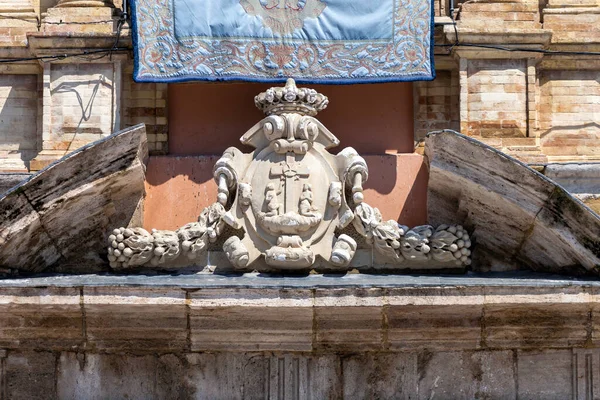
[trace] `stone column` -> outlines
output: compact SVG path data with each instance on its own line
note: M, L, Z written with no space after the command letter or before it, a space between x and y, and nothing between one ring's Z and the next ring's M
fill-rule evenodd
M125 55L116 53L110 55L106 52L89 56L78 56L43 63L43 95L41 141L41 150L37 157L29 163L31 170L39 170L57 159L82 146L106 136L120 129L121 63ZM29 36L29 47L36 56L56 55L60 48L60 54L80 54L85 49L109 49L113 47L116 37L115 27L117 18L112 0L59 0L55 7L50 8L42 21L41 32Z
M38 127L36 122L38 113L37 96L39 65L34 61L20 61L0 64L0 116L2 129L0 131L0 171L27 172L28 162L34 157L37 152ZM38 31L38 22L33 2L29 0L0 0L0 58L7 60L17 58L26 58L30 56L26 49L27 43L27 33Z
M506 52L490 50L486 51L467 49L461 49L456 51L459 58L461 131L528 163L535 164L546 162L546 158L541 152L537 128L537 85L536 64L540 58L537 53L519 52L509 53L513 57L507 58Z

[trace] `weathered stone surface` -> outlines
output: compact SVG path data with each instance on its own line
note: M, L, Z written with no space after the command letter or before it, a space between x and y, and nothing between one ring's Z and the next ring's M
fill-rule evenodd
M517 397L520 399L556 399L575 398L576 390L573 386L572 353L568 350L549 350L545 351L518 352L518 390Z
M0 367L6 374L0 385L26 398L128 398L133 399L188 398L234 399L259 398L292 399L328 398L515 398L517 389L521 398L564 398L593 390L593 379L600 364L596 340L600 282L587 280L535 279L525 275L430 277L349 275L342 277L272 277L257 275L222 277L207 274L180 276L72 276L3 280L0 292L0 349ZM23 379L40 380L44 396L38 396L38 386L23 384Z
M496 351L480 352L445 352L433 353L425 351L418 355L418 367L419 383L418 398L423 399L441 398L472 399L484 399L488 398L499 399L514 399L516 394L514 361L512 352L500 352Z
M463 224L472 234L477 247L473 254L473 270L515 270L524 264L533 270L566 273L583 272L596 273L600 262L600 218L558 185L513 159L480 142L456 133L444 132L430 135L426 140L425 151L430 169L428 205L430 220L434 224L441 221Z
M84 292L84 303L86 326L86 347L104 351L125 351L134 352L143 349L147 351L178 352L188 348L187 339L188 331L187 327L186 300L186 295L183 290L169 289L157 289L140 292L134 294L127 289L99 287L101 288L87 288Z
M189 292L190 345L193 351L220 350L253 351L271 350L276 351L312 351L313 333L313 323L312 296L310 291L302 290L264 290L252 289L240 292L216 289Z
M12 352L0 354L3 371L0 389L4 397L12 399L162 399L166 398L189 399L349 399L437 399L537 399L594 398L598 388L596 378L600 364L599 348L582 349L549 349L530 351L430 351L351 354L347 353L312 354L308 353L227 352L132 355L128 354L103 354L91 352Z
M381 279L350 281L345 278L337 278L344 288L327 288L322 277L274 278L242 277L228 284L206 274L171 277L109 277L97 277L86 282L87 277L78 277L80 281L42 278L27 279L20 287L10 286L0 289L0 348L41 350L45 349L132 353L208 351L348 352L427 351L506 349L581 348L598 344L600 298L595 292L600 287L597 282L508 279L458 278L436 278L420 286L402 288L401 281L410 282L411 278L387 278L396 288L381 287ZM14 279L3 283L16 284Z
M1 288L0 293L0 348L9 349L22 349L51 350L70 349L82 345L84 341L84 323L80 303L81 296L79 288L23 288L19 289L11 288Z
M31 174L25 173L0 173L0 193L4 192L15 186L24 180L31 176Z
M316 333L315 344L316 349L332 351L379 351L384 350L384 316L382 312L384 303L384 291L380 289L356 289L352 290L341 289L337 290L317 290L315 294L315 329Z
M157 357L150 355L143 356L90 354L65 352L61 353L58 365L56 384L56 390L52 387L51 393L57 393L57 398L64 399L152 399L157 398L156 393Z
M544 175L556 182L571 193L600 193L600 163L589 162L591 163L555 163L549 164L544 167Z
M147 154L144 126L137 126L117 133L74 152L35 175L30 179L0 196L0 267L22 273L38 272L55 267L60 262L60 271L73 271L82 268L89 272L106 269L106 262L103 258L105 234L116 222L130 221L134 218L144 191L144 164Z
M38 399L42 400L58 398L55 391L56 371L56 354L49 352L10 352L7 357L3 362L4 366L3 377L3 398L25 400Z
M414 353L367 353L343 358L344 398L371 399L413 399L418 391L418 378L417 363L418 355Z
M484 303L484 297L482 288L446 288L442 290L438 288L399 288L386 290L386 315L387 329L386 336L390 350L431 349L472 349L479 348L482 344L482 322Z

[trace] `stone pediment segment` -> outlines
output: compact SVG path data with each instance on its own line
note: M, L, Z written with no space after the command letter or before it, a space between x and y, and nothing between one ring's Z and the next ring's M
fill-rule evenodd
M105 242L103 237L112 226L126 221L136 225L140 223L140 205L145 192L145 161L148 157L145 130L143 124L121 131L69 154L5 193L0 193L0 274L30 274L52 269L56 272L98 272L107 270L106 261L99 253Z
M346 270L352 267L353 259L361 246L376 249L382 266L388 269L419 268L462 268L470 264L471 242L468 233L460 226L422 226L410 229L393 221L384 221L379 211L365 203L362 184L368 179L368 168L364 159L352 148L346 148L337 154L332 154L327 150L339 144L339 140L314 117L327 106L328 98L311 89L299 88L291 78L284 87L270 89L256 97L255 103L267 116L242 136L241 142L257 149L248 155L235 148L228 148L214 167L214 177L218 185L217 201L202 212L197 222L190 223L175 231L156 230L149 232L140 228L120 228L113 231L108 238L108 258L112 267L117 270L146 266L167 267L194 263L211 247L219 243L233 268L239 270Z
M474 270L495 271L517 270L526 267L533 270L567 274L588 273L598 274L600 267L600 217L557 184L520 162L474 139L453 132L443 132L427 136L425 143L425 153L429 167L428 206L430 222L448 222L462 224L469 229L477 246L473 259Z

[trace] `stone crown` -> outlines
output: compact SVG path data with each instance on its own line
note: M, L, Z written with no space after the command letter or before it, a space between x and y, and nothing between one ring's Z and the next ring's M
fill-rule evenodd
M267 115L277 115L285 113L298 113L306 115L314 116L327 107L329 98L313 89L305 88L298 88L294 80L290 78L287 81L285 87L273 87L255 97L255 105Z

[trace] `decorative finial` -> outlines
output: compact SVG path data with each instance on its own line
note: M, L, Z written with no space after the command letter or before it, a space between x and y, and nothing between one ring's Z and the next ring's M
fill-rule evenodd
M314 116L327 107L328 103L328 98L324 95L317 92L313 89L297 87L294 79L289 78L286 83L285 87L273 87L255 97L255 105L267 115L280 115L286 113L297 113L305 115Z

